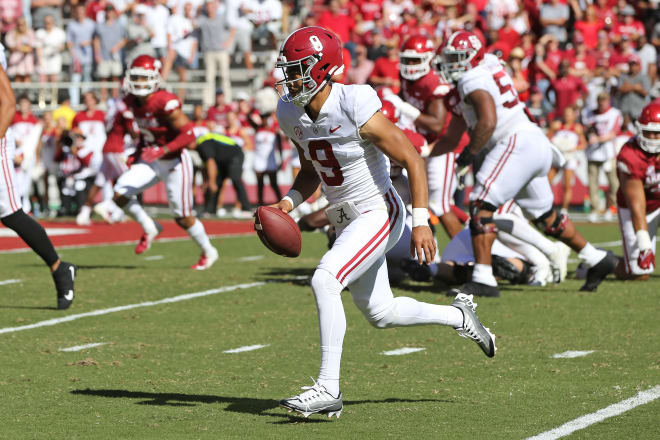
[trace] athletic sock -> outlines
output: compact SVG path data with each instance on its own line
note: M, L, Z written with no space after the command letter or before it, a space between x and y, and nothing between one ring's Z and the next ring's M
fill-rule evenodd
M387 327L400 326L408 326L434 324L450 326L454 328L462 327L463 323L463 315L460 309L452 306L438 305L421 302L409 297L394 297L391 306L385 313L389 314Z
M472 277L472 281L484 284L491 286L497 286L497 282L493 274L491 265L483 264L475 264L474 267Z
M31 248L36 252L49 267L56 263L59 257L52 244L43 227L31 217L25 213L21 208L19 210L1 219L2 224L16 232L25 242Z
M77 215L82 216L83 216L88 219L90 218L91 212L91 207L87 205L83 205L80 210L79 214Z
M578 257L584 261L588 267L592 267L599 263L607 255L606 251L595 248L591 243L587 243L583 248L578 254Z
M506 214L498 214L496 220L497 227L506 232L510 233L513 236L536 247L548 257L555 251L554 243L536 229L526 220L514 214ZM506 226L503 225L507 222L510 222L511 230L507 230Z
M211 245L210 240L201 221L195 219L195 223L189 228L186 231L190 236L198 245L206 255L215 251L215 248Z
M344 286L333 276L328 272L322 269L316 269L311 283L317 305L320 329L321 363L318 381L331 395L337 397L340 389L339 383L340 373L340 368L343 340L346 329L346 321L343 306L340 295Z
M154 236L158 234L158 230L154 221L146 212L142 206L138 202L134 197L127 203L126 208L127 212L140 224L145 232L150 235Z

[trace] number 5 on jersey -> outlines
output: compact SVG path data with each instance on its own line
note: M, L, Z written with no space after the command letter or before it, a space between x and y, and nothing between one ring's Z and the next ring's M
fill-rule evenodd
M342 184L344 180L344 177L341 171L341 166L334 155L331 144L327 141L323 140L317 140L313 141L310 141L308 145L309 152L312 160L324 168L329 168L331 172L325 171L320 171L321 179L329 186L338 186ZM318 157L321 152L322 157Z

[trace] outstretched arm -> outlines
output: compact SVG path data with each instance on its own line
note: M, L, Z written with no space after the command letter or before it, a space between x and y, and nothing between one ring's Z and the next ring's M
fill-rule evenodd
M432 262L436 251L433 235L428 225L428 187L425 170L425 163L405 134L380 112L376 112L360 129L360 135L371 142L390 158L407 170L412 199L413 213L413 227L411 243L411 256L415 250L420 264Z

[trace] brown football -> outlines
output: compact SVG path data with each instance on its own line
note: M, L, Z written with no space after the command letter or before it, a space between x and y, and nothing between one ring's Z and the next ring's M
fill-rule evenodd
M297 224L289 215L284 213L280 209L272 207L262 206L257 209L255 217L255 229L263 244L274 253L288 257L298 257L301 251L301 234Z

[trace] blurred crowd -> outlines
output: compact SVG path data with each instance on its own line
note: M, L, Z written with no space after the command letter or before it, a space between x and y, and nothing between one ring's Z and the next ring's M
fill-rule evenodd
M645 104L660 95L657 52L660 47L660 1L590 0L314 0L304 3L269 0L152 0L144 1L114 0L70 1L56 0L15 1L3 0L0 5L4 44L8 54L11 81L73 81L105 80L118 83L125 67L137 54L148 53L162 59L162 76L167 81L173 71L183 83L190 69L204 69L206 82L214 85L220 76L220 94L205 96L203 105L196 106L190 118L212 131L230 136L247 149L253 149L261 126L278 135L267 139L275 149L285 144L270 111L255 109L255 97L233 92L228 74L230 53L241 56L248 76L255 75L250 53L257 38L275 49L290 27L317 25L333 30L344 43L345 71L340 81L389 88L396 93L400 89L399 46L408 35L421 34L433 40L438 48L449 34L462 28L477 33L490 51L507 64L521 99L527 102L530 112L569 159L580 153L561 174L565 184L563 208L575 203L570 192L581 166L588 177L589 196L577 203L591 203L592 220L613 216L617 183L612 161L624 140L634 132L634 121ZM78 104L84 101L85 113L100 108L111 114L118 88L99 89L96 94L81 92L79 87L71 87L67 97L53 93L49 98L58 101L59 109L38 119L29 113L30 103L44 96L20 99L17 124L36 120L44 125L40 155L56 157L61 134L69 131ZM34 188L33 198L42 208L48 205L43 189ZM599 180L608 179L609 193L600 201ZM277 74L273 71L263 86L273 86ZM269 170L272 188L276 175ZM178 92L185 99L184 89Z
M187 71L204 66L206 83L214 83L218 74L227 93L231 97L229 76L230 54L242 59L249 76L254 76L252 57L252 41L265 41L266 46L274 48L283 30L287 31L288 15L293 4L276 0L90 0L1 0L0 5L0 23L3 44L8 53L8 73L13 82L46 82L69 81L76 83L97 80L115 82L122 76L125 68L138 54L149 54L158 57L163 65L162 76L167 81L172 71L176 72L178 82L187 82ZM80 102L80 88L73 84L69 91L72 104L76 107ZM47 100L58 101L57 93L42 94L38 97L42 104ZM210 95L204 97L206 106L212 104L212 86ZM100 97L103 103L107 98L107 90L102 88ZM185 90L179 91L183 99Z

